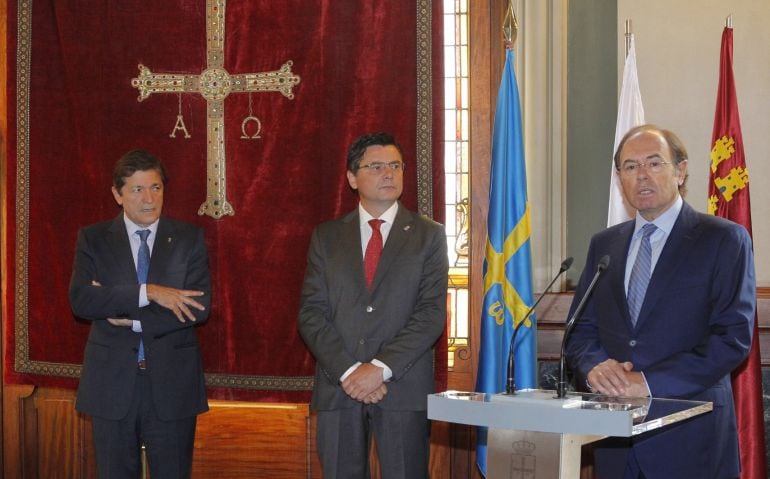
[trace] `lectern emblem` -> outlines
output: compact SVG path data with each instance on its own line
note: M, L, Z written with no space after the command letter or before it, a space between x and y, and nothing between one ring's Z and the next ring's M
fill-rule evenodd
M523 440L513 442L513 453L511 454L510 471L510 479L534 479L536 476L536 457L534 454L536 447L536 443Z

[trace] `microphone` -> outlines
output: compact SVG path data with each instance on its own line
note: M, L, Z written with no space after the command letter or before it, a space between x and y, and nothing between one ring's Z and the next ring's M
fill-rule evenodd
M521 324L525 322L534 311L536 307L550 289L560 275L569 269L573 262L573 257L567 257L561 264L559 271L553 278L547 287L533 305L527 312L522 320L519 324L514 326L514 331L510 342L507 366L506 395L515 395L515 366L514 347L516 335Z
M567 381L566 383L565 360L565 350L569 335L574 328L578 318L582 313L585 307L588 298L591 294L600 276L607 268L610 262L610 256L606 255L602 257L597 265L597 270L573 314L566 323L565 330L561 347L559 367L559 381L557 384L557 398L564 398L566 395Z

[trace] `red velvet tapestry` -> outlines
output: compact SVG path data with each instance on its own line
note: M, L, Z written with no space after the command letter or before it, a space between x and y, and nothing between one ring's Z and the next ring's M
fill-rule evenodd
M416 0L363 1L359 0L165 0L161 1L19 0L8 5L8 161L6 185L7 295L3 317L8 327L5 376L6 382L75 388L89 325L73 317L66 297L78 227L114 217L120 212L110 193L112 165L126 151L139 146L161 157L170 173L163 213L205 228L213 285L213 301L209 323L198 328L211 398L301 402L309 399L314 361L296 331L296 319L310 233L316 224L348 212L358 203L345 178L345 153L350 142L362 133L381 130L392 132L403 147L406 166L404 205L443 222L443 93L440 1ZM217 191L233 208L234 216L199 216L197 211L207 197L207 187ZM446 342L440 339L437 349L437 388L446 386ZM138 84L158 88L140 102ZM274 73L261 80L253 74L278 71L285 64L284 74ZM141 63L151 76L139 80ZM223 141L221 151L207 137ZM215 179L218 171L224 172L223 185ZM262 85L270 91L251 91Z

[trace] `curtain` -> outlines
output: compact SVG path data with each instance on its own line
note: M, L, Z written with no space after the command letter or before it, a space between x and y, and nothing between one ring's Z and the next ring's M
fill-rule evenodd
M309 235L316 224L355 209L358 199L345 180L346 147L361 133L383 130L393 133L402 146L407 167L402 201L407 207L444 222L441 2L402 0L371 2L351 0L224 1L214 13L204 0L166 0L162 2L121 2L89 0L20 0L8 6L8 170L4 191L7 207L7 302L3 315L8 327L5 380L14 383L76 387L89 324L73 317L66 298L77 230L84 225L115 217L120 211L110 193L112 165L124 152L134 148L145 148L163 160L169 176L163 214L199 225L205 230L213 283L213 302L209 322L198 329L211 397L276 401L307 401L315 364L295 328ZM235 213L217 218L197 215L212 182L209 124L218 111L224 113L216 138L222 142L227 198ZM200 92L216 81L234 82L247 74L274 72L286 63L299 80L290 93L230 91L216 109L216 94ZM131 80L139 77L141 64L153 73L184 77L189 91L154 92L142 101ZM436 347L438 388L446 385L446 350L443 338ZM208 38L213 30L221 35L222 55L218 60ZM223 13L219 31L211 28Z

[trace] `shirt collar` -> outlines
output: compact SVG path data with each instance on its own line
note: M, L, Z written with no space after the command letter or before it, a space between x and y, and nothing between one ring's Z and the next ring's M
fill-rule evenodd
M634 237L641 235L641 230L647 223L653 223L656 227L664 232L667 237L669 235L683 206L683 200L681 195L677 195L677 198L674 204L654 220L650 222L644 219L638 211L636 214Z
M138 231L147 229L151 231L150 236L155 236L159 223L159 219L150 225L146 227L141 227L137 225L127 217L124 212L123 216L124 222L129 239L133 235Z
M398 209L398 202L396 201L393 205L384 212L379 218L388 224L393 225ZM375 218L367 212L363 206L359 202L359 210L360 224L362 225L368 223L368 221Z

